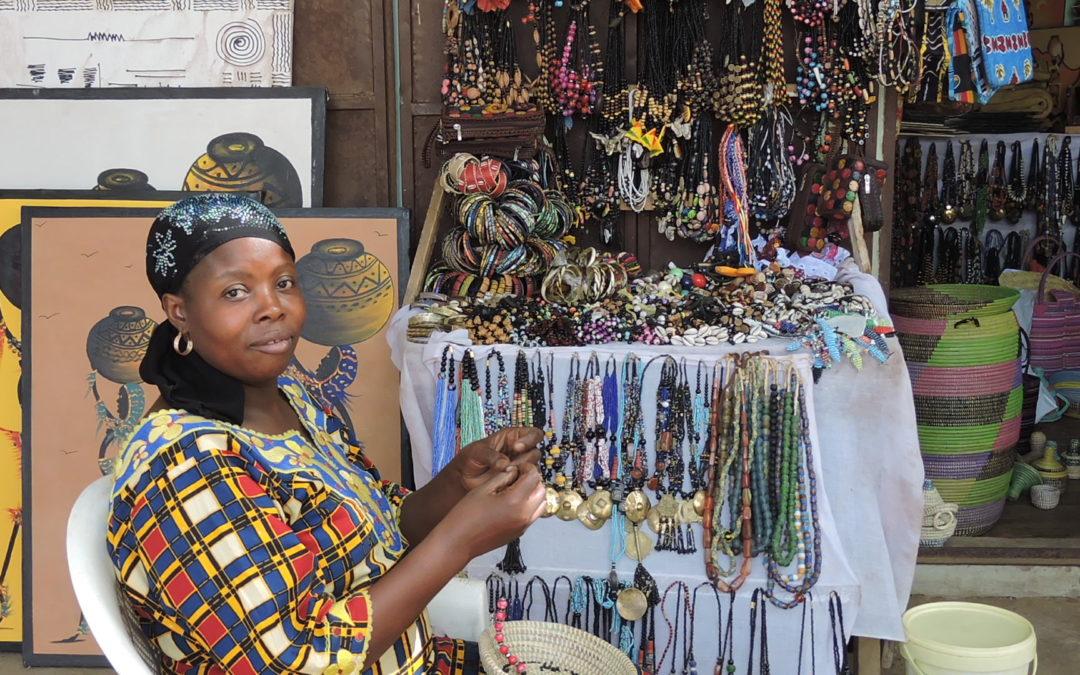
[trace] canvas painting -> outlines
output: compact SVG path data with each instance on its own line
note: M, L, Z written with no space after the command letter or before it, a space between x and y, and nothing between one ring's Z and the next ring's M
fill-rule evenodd
M0 143L8 157L19 158L0 165L0 185L10 189L75 189L223 191L260 192L265 204L278 208L321 206L322 194L326 94L324 89L300 88L254 89L160 89L42 90L0 90Z
M79 207L84 206L111 207L128 207L132 206L163 207L182 197L180 193L167 192L138 194L132 193L122 197L108 191L22 191L0 190L0 557L0 645L15 647L22 641L23 600L22 579L22 450L21 446L22 410L18 386L22 373L22 343L21 312L22 303L21 216L23 206Z
M0 0L0 40L5 46L5 58L0 61L0 86L41 88L168 87L249 87L290 86L292 79L293 1L285 0Z
M158 392L138 381L138 366L153 327L163 318L159 302L145 278L144 251L146 234L156 211L127 209L122 215L85 209L65 212L27 210L24 224L24 274L28 284L24 322L28 391L24 417L25 562L27 608L23 652L31 665L100 665L99 651L84 623L68 580L65 559L56 553L56 541L62 541L69 509L83 488L110 468L122 439L156 398ZM278 212L297 253L300 283L308 303L308 320L291 372L350 424L386 478L399 481L402 441L398 403L398 376L385 335L389 319L398 306L403 279L407 277L408 212L396 209L316 209Z

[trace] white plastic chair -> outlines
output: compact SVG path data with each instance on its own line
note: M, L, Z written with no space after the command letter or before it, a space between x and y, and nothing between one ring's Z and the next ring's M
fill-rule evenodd
M160 659L155 648L141 631L116 578L115 568L106 548L107 522L113 477L107 476L97 480L85 488L73 506L69 517L66 542L69 571L79 605L94 637L112 666L121 675L153 675L160 672ZM487 601L484 581L455 578L432 600L427 609L432 630L435 634L476 641L489 622L486 605Z
M108 553L106 541L112 477L106 475L87 486L74 504L69 516L66 543L69 572L79 605L92 634L113 668L121 675L154 675L160 672L160 660L155 649L138 627L134 613L123 596L116 576L115 567Z

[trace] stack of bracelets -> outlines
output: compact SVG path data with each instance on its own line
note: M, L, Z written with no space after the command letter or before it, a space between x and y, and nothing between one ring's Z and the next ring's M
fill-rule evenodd
M561 240L575 220L574 209L559 191L544 189L527 166L521 167L489 158L480 159L467 155L457 155L445 164L438 180L445 190L458 195L451 208L455 226L444 236L441 249L443 264L434 268L424 284L427 290L454 296L474 296L488 293L532 295L536 292L537 278L545 273L564 246Z
M550 302L565 305L597 302L612 296L626 285L630 279L641 274L641 269L636 257L626 251L613 256L589 247L567 255L566 260L552 266L545 277L540 290L541 297Z

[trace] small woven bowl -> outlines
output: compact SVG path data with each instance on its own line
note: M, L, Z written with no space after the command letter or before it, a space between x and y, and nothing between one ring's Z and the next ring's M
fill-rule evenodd
M567 674L592 675L641 675L639 671L625 654L614 646L584 631L558 623L523 620L504 622L503 633L510 652L526 665L527 672L541 672L546 665L549 671L554 667ZM509 666L507 658L499 650L493 626L489 626L480 636L478 644L482 664L486 672L492 675L503 673L518 673L516 667Z
M1061 493L1058 488L1048 485L1036 485L1031 488L1031 499L1034 506L1041 509L1047 510L1055 508L1058 505Z

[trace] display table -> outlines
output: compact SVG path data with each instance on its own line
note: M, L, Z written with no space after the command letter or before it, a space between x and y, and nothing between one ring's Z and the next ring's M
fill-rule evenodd
M818 667L832 668L832 632L828 607L829 592L836 591L842 599L846 634L903 641L901 615L906 608L914 572L922 513L923 469L918 446L912 393L903 357L894 340L894 355L885 365L868 358L861 373L848 362L825 371L818 384L808 388L811 434L819 483L820 520L823 536L822 574L813 591L814 649ZM465 331L435 334L426 345L404 340L409 311L406 307L394 317L389 336L395 362L401 372L400 404L411 441L415 480L418 487L431 479L432 437L437 368L447 344L459 360L470 343ZM520 541L527 569L525 580L537 574L550 582L560 575L606 577L610 569L613 523L592 532L579 523L549 518L537 522ZM772 339L749 345L698 348L618 344L540 349L545 360L553 353L556 381L563 381L574 353L583 359L596 352L603 364L612 355L619 361L631 351L646 362L655 355L672 354L693 372L700 361L709 366L729 352L763 351L796 364L805 383L812 383L809 354L787 351L788 340ZM767 607L772 672L795 674L800 626L810 627L801 609L783 610ZM672 582L683 579L691 589L706 581L701 544L701 527L696 525L698 552L689 556L656 551L643 562L662 592ZM698 666L706 669L715 662L718 621L714 593L705 588L698 595L694 650ZM738 594L734 615L736 664L744 670L749 640L749 605L753 589L765 586L766 573L759 557L752 574ZM468 568L470 576L485 579L502 557L501 549L473 561ZM847 273L857 291L883 303L880 285L867 275ZM478 363L496 347L511 366L519 348L511 345L471 346ZM636 562L624 556L616 566L621 579L631 579ZM657 613L657 659L668 636L664 618ZM643 392L655 391L661 368L647 368ZM655 401L643 395L644 420L654 420ZM808 640L803 650L803 668L809 668L811 647ZM542 600L535 603L531 618L543 618ZM674 592L665 608L673 620ZM565 609L566 584L557 600ZM556 392L556 407L561 410L563 393ZM726 624L727 600L725 595L723 620Z

